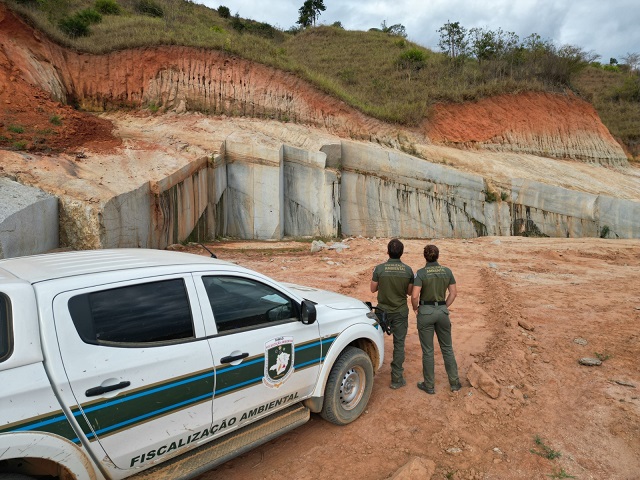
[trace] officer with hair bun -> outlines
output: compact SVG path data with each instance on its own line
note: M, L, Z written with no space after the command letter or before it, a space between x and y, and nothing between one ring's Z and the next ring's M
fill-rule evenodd
M435 331L442 354L452 393L461 389L457 366L452 346L451 327L448 308L454 301L457 295L456 281L450 269L438 264L439 250L436 245L426 245L424 249L425 266L417 271L411 297L412 307L417 316L417 326L422 352L423 375L424 381L417 384L418 388L429 394L435 394L434 361L434 351L433 336Z

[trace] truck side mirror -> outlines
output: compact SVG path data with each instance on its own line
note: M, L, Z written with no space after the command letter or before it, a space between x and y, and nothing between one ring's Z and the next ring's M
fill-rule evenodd
M317 317L316 311L315 304L308 300L303 300L301 307L301 322L306 325L313 324L316 320L316 315Z

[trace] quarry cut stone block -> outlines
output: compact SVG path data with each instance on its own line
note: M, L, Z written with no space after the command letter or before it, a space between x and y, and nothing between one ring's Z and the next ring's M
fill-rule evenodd
M339 184L338 173L334 170L327 168L327 155L322 152L313 152L285 145L283 149L284 161L284 206L284 235L293 237L306 236L318 236L333 237L337 236L340 219L339 194Z
M481 390L491 397L495 399L499 397L501 389L500 385L476 363L473 363L467 373L467 378L472 386Z
M36 188L25 186L9 179L0 177L0 258L8 258L42 253L59 247L58 222L58 199Z
M225 203L228 235L246 239L281 239L284 233L283 147L255 134L235 133L226 138L225 147L227 163L227 186Z

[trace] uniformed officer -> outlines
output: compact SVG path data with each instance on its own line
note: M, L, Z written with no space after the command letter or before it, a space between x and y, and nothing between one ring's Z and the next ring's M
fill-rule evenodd
M453 303L457 295L457 291L455 279L450 269L438 264L439 250L435 245L427 245L424 249L424 255L427 265L417 271L411 298L413 310L417 315L417 326L422 352L423 373L424 381L417 384L418 388L429 394L435 394L434 363L434 351L433 336L435 331L442 354L450 386L451 391L458 391L461 387L458 375L457 365L452 347L451 326L448 307Z
M404 248L403 243L397 239L392 239L388 244L387 248L389 259L385 262L375 267L370 287L372 293L377 292L378 307L387 313L388 318L393 336L393 358L391 364L391 388L396 389L407 385L403 375L403 365L405 357L404 346L408 328L408 313L407 296L411 295L414 278L412 269L400 261Z

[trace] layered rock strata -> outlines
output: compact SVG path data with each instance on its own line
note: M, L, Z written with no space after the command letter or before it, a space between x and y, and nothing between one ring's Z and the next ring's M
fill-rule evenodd
M189 157L173 158L171 151L147 160L147 168L157 172L147 181L148 170L127 170L117 157L88 166L75 165L77 178L61 185L34 164L31 176L21 178L57 195L60 201L60 238L62 245L74 248L161 247L187 240L207 240L219 235L246 239L277 240L287 237L352 235L427 238L444 237L467 238L488 235L528 235L532 236L640 238L640 201L572 190L528 179L513 178L500 184L500 193L492 191L485 177L367 143L336 140L314 151L288 145L256 132L236 131L226 137L217 155L201 156L197 150ZM53 213L28 220L30 225L55 224L57 216ZM47 244L9 251L8 255L34 253L55 246ZM107 175L118 164L128 181L109 182ZM29 160L13 153L15 169L20 171ZM89 182L89 173L95 178L97 168L105 169L98 185ZM26 219L33 207L24 204L20 215ZM24 235L41 237L35 230ZM146 152L137 152L138 162ZM69 166L62 164L61 169L68 172Z

